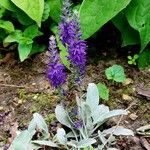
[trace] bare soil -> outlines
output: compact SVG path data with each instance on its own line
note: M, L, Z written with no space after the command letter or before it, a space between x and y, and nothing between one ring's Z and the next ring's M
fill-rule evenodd
M32 59L27 60L23 63L15 62L15 64L11 65L7 63L0 66L0 147L7 143L7 144L11 144L12 129L16 128L21 129L26 128L28 123L31 119L34 112L38 112L44 116L51 129L56 128L57 124L55 120L54 113L54 109L57 103L59 103L58 99L57 94L52 88L49 83L46 77L46 65L48 61L48 57L45 52L37 55ZM145 138L142 136L136 134L136 129L144 125L150 124L150 100L148 96L140 93L137 89L138 86L143 90L147 89L147 91L150 91L150 68L140 71L137 67L129 66L126 59L118 57L118 59L116 56L109 60L105 58L106 54L104 54L103 60L99 60L95 63L89 63L87 67L87 72L82 85L81 89L85 92L88 83L92 82L97 83L101 82L106 84L108 86L110 94L109 101L100 100L100 102L110 106L111 109L120 108L128 109L129 115L123 118L121 122L122 126L132 129L136 135L133 137L122 137L118 138L117 145L120 150L143 150L148 148L142 143L143 139L150 143L149 138ZM130 78L131 82L127 85L123 85L119 83L113 83L107 80L105 74L105 69L114 64L118 64L124 67L127 78ZM118 117L107 122L108 126L115 125L118 121ZM123 95L129 96L128 98L124 98Z

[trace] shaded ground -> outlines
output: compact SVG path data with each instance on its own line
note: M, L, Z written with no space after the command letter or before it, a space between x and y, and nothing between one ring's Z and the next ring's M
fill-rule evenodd
M29 60L21 64L17 64L12 66L5 64L0 66L0 147L5 143L9 143L8 137L11 137L10 132L14 124L18 124L20 129L24 129L31 118L33 112L39 112L45 117L47 122L50 126L52 128L54 124L52 120L55 120L54 113L54 109L58 101L55 91L51 88L47 80L45 75L48 56L44 53L36 56L33 60ZM111 60L100 60L96 63L88 65L87 69L87 73L83 83L83 92L86 88L88 83L91 82L97 83L100 82L105 83L109 87L110 93L110 100L106 102L102 101L112 108L129 108L129 115L123 118L121 122L122 125L131 129L134 131L136 136L131 138L119 138L118 143L119 149L126 150L138 150L143 149L140 144L141 140L136 134L136 129L146 124L150 123L150 100L145 96L139 95L136 90L138 86L139 87L149 89L150 87L150 69L147 68L145 71L140 71L136 68L128 66L126 60L122 58L116 58L116 56ZM104 71L108 67L113 64L119 64L124 66L127 77L131 80L127 85L117 84L112 83L106 79ZM113 119L107 124L110 125L117 123L118 119ZM105 59L105 53L104 56Z

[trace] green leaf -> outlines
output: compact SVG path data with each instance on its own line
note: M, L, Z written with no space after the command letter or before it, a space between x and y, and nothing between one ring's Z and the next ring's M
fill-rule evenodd
M144 69L144 68L149 66L150 64L150 49L147 49L143 51L139 56L138 63L138 67L142 69Z
M28 38L32 39L38 36L41 36L43 33L38 30L38 26L36 25L32 25L30 26L24 30L23 35L24 37L28 37Z
M18 21L23 25L25 25L25 26L33 24L34 22L28 15L21 10L15 11L18 13L16 13Z
M23 43L19 43L18 47L19 57L22 63L26 58L28 58L29 55L32 49L32 43L30 44Z
M50 28L55 35L58 47L60 51L60 58L63 64L70 70L70 63L67 58L68 54L69 55L67 50L68 49L64 47L62 43L59 39L58 30L56 25L51 25L51 27Z
M43 52L46 48L46 46L41 44L37 44L39 43L34 42L32 46L32 51L31 49L30 55L33 55L34 54Z
M113 65L113 66L106 69L105 72L106 76L108 80L112 80L118 82L124 82L126 78L125 76L124 69L122 66L118 65Z
M47 0L48 3L50 7L50 16L54 21L58 23L60 21L61 9L62 3L61 5L61 0Z
M17 9L17 7L9 0L0 0L0 5L7 9L11 11L16 11Z
M5 12L5 8L0 5L0 18L2 18Z
M11 0L14 4L22 10L32 19L39 25L37 26L41 26L42 14L43 16L44 8L44 0L36 0L32 1L28 0Z
M132 45L139 44L140 42L140 38L138 32L130 26L127 20L125 15L123 14L125 13L119 13L117 16L112 19L113 24L118 28L121 33L122 37L122 46L124 47L128 45Z
M4 39L3 43L4 47L8 45L10 43L14 42L18 42L19 43L22 38L22 31L20 30L16 30L10 34Z
M142 52L149 42L150 40L150 11L149 13L150 5L150 0L132 0L132 1L126 11L126 15L130 25L134 28L139 31L141 42L141 52Z
M84 0L79 11L80 15L81 29L83 33L83 38L85 39L91 36L92 35L106 23L110 20L116 15L123 9L128 5L131 0L96 0Z
M14 27L12 23L9 21L0 20L0 28L4 29L5 30L10 33L11 32L15 31L14 30Z
M98 83L97 86L99 92L100 98L105 99L103 100L108 100L109 98L109 89L106 87L107 86L101 83Z
M44 11L42 17L42 22L46 21L48 19L50 12L50 7L47 1L46 3L45 1L44 6Z

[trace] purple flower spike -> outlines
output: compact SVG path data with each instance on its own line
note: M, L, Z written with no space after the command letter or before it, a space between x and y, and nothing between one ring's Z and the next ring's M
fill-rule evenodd
M86 42L81 39L82 35L81 31L80 30L79 15L77 12L71 13L70 8L71 4L69 4L69 0L64 0L62 14L61 18L61 22L59 25L60 34L60 38L63 44L67 49L68 47L68 51L69 55L68 58L70 61L72 67L74 71L77 75L75 80L80 78L79 77L79 76L83 76L85 72L86 56Z
M60 63L60 59L58 53L56 45L56 41L54 36L51 36L49 39L49 51L50 55L48 67L48 71L47 75L49 80L53 87L57 88L64 84L66 81L66 73L64 72L65 68L63 64Z

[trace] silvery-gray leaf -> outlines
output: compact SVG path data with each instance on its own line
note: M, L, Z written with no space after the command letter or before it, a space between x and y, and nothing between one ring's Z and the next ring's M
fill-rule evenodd
M113 131L113 134L118 136L119 135L127 135L125 136L129 135L134 136L134 134L132 130L124 128L125 127L119 126L116 128L117 127L113 127L103 131L103 134L106 135L111 134Z
M41 147L42 149L42 147L36 144L30 143L28 146L27 150L39 150Z
M68 139L69 138L74 138L75 136L72 131L70 132L66 135ZM76 136L79 137L79 135L80 134L76 133Z
M104 136L102 132L100 131L98 131L98 134L100 141L103 143L101 144L105 144L107 140Z
M32 143L42 145L53 147L57 147L59 146L55 143L49 140L48 141L44 140L35 140L33 141L32 142Z
M92 113L92 117L94 121L98 119L98 116L100 116L104 114L104 113L108 113L109 111L109 107L102 104L102 105L97 106L93 112Z
M22 132L15 138L10 147L9 150L27 150L28 146L29 145L32 138L32 136L28 130L26 130Z
M67 141L66 133L64 129L62 128L58 128L57 131L57 135L56 133L57 140L58 140L60 144L64 144L65 145Z
M77 147L78 148L83 148L91 146L92 144L96 143L96 140L93 138L90 138L86 139L81 140L83 141L78 142Z
M120 149L113 148L109 148L106 150L118 150Z
M33 118L30 122L28 127L28 131L34 135L36 131L36 123L34 119Z
M74 140L72 140L66 143L68 146L73 146L71 147L77 148L77 142Z
M96 123L100 123L106 121L108 121L106 120L112 117L114 117L120 115L127 115L127 111L125 110L119 109L117 110L113 110L102 114L101 116L97 117L97 119L95 119L93 123L96 124Z
M90 108L92 112L93 112L96 107L98 106L99 102L99 92L97 87L96 84L92 83L89 83L87 90L87 95L86 100L87 106L88 104Z
M62 124L70 128L71 128L71 124L68 117L67 113L63 107L64 106L58 105L57 105L55 110L55 114L58 121Z
M29 125L28 129L30 132L33 131L34 128L38 128L43 130L44 132L45 130L45 133L49 134L47 125L45 121L41 115L37 113L34 113L33 116L33 118Z

